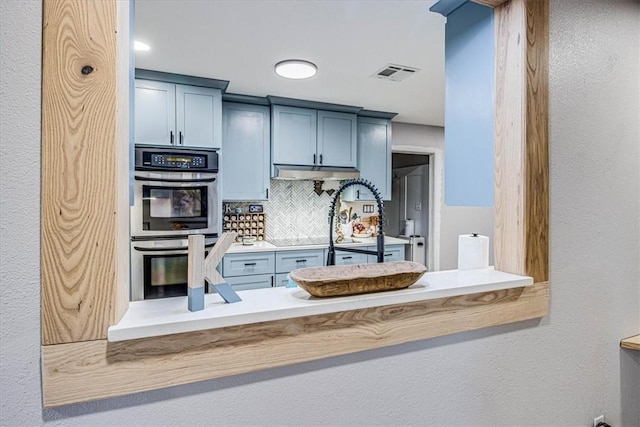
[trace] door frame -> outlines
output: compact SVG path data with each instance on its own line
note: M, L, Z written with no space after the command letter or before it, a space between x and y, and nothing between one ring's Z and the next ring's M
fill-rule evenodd
M443 150L433 147L424 147L408 145L392 145L392 154L410 154L427 155L429 158L429 211L427 243L427 252L426 265L429 271L438 271L440 268L440 258L441 218L444 195L443 189L444 177Z

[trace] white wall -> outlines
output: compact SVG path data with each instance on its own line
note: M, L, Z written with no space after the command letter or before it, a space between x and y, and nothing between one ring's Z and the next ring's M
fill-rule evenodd
M493 207L463 206L448 206L445 202L441 191L440 196L440 242L439 246L440 256L439 270L457 269L457 257L458 235L467 234L476 232L490 237L490 264L493 264ZM393 147L412 147L437 149L437 155L444 156L444 128L439 127L400 123L393 122ZM441 172L441 179L444 184L444 177ZM444 163L444 159L439 160Z
M612 426L640 426L640 355L618 349L619 339L640 332L640 210L639 43L640 5L637 1L551 0L551 142L551 307L547 318L338 357L185 386L41 411L39 354L39 214L36 202L39 192L39 114L41 1L0 1L1 79L0 103L1 234L0 425L329 425L519 425L588 426L594 416L603 412Z

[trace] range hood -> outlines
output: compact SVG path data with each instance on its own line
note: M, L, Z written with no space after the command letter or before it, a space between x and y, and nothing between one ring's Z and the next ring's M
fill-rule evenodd
M273 179L294 180L342 180L359 178L360 174L359 170L355 168L343 167L315 166L284 165L274 164L274 174Z

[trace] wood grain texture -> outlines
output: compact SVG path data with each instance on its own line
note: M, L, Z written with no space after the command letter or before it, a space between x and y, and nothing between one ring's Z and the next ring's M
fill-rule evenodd
M316 297L326 297L362 294L405 288L417 282L426 272L426 267L421 264L409 261L394 261L390 262L368 264L340 265L301 268L294 270L289 273L290 278L310 294Z
M494 8L500 6L510 0L471 0L472 2L484 5L485 6L492 7Z
M187 280L188 288L198 288L202 287L204 283L205 251L205 239L204 235L190 235L188 238L188 267Z
M638 335L621 340L620 345L620 347L627 349L638 350L640 350L640 334Z
M549 9L548 0L526 0L526 135L525 168L526 172L525 193L525 231L526 275L533 277L535 281L548 281L549 223L549 165L548 154L549 66L548 54L549 46Z
M42 344L52 344L105 338L108 326L115 318L116 293L119 268L118 224L123 223L128 211L118 212L123 207L116 202L118 195L118 176L116 46L116 0L97 1L87 0L45 0L43 12L42 171L41 235L42 307Z
M103 340L43 347L43 377L44 405L48 407L115 396L232 375L371 349L545 316L548 309L548 283L537 283L529 287L460 296L416 303L380 307L261 323L146 339L113 343Z
M512 273L532 276L535 281L546 281L548 277L548 6L547 0L512 0L495 9L496 37L496 81L495 156L494 244L496 269Z
M129 119L133 102L130 98L130 89L133 82L130 75L130 70L134 64L133 52L130 48L130 41L132 33L131 23L132 3L120 1L117 4L117 74L116 78L117 92L117 144L117 173L115 178L117 182L117 212L121 213L117 215L116 272L116 298L113 316L110 324L118 323L129 307L130 293L130 268L129 257L130 245L129 222L129 157L130 123Z
M513 0L495 9L494 17L496 36L495 54L496 58L495 67L496 89L494 140L494 234L495 267L498 270L524 275L525 244L524 237L524 182L525 178L524 161L525 118L524 105L524 52L521 46L525 31L524 18L524 5L520 0Z
M235 232L224 232L217 241L213 249L209 253L204 261L204 274L210 284L217 284L226 283L223 277L218 273L216 269L230 246L235 242L237 235Z

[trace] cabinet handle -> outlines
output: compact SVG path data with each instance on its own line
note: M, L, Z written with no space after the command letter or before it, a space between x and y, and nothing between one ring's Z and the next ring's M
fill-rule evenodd
M258 263L254 262L252 263L245 263L244 266L254 266Z
M270 277L271 285L271 287L275 287L274 281L274 277L272 274Z
M391 253L387 253L389 254L384 254L385 257L388 257L394 255Z
M297 262L295 263L304 263L308 261L305 259L300 259L295 261Z
M170 144L173 145L174 145L174 136L173 131L170 131Z
M323 156L321 153L319 156L319 164L322 165L323 161Z
M314 154L313 157L313 164L316 164L316 154Z
M351 259L354 257L350 256L343 256L342 259L345 260Z
M268 200L269 196L269 190L268 187L265 191L266 193L266 197Z
M182 145L183 145L183 135L181 130L179 133L179 144Z
M360 190L356 190L356 199L359 199L360 197Z

